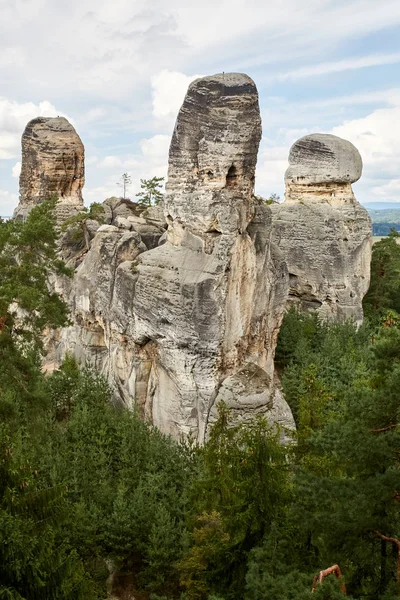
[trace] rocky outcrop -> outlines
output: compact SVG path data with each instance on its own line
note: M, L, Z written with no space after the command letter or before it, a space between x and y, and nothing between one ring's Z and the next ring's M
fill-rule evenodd
M226 74L200 79L191 84L178 117L171 143L165 204L168 232L165 244L138 257L138 275L133 303L136 325L134 335L135 342L145 350L148 345L151 362L144 405L146 414L162 429L174 435L195 432L201 441L205 438L209 418L225 380L241 371L247 365L256 365L252 376L257 382L261 377L268 399L256 408L267 413L271 406L274 348L282 316L287 287L286 267L278 251L270 244L271 218L268 207L256 207L253 196L255 169L261 130L257 92L253 80L242 74ZM255 406L248 402L243 412L250 413Z
M362 171L362 161L358 151L350 142L332 135L313 134L301 138L292 146L289 156L289 166L285 175L286 190L285 201L281 204L271 206L273 217L273 238L285 256L289 272L290 281L289 300L305 310L317 310L322 317L337 321L349 318L361 323L363 317L362 300L369 286L372 234L370 218L367 212L355 199L351 185L360 178Z
M28 123L22 137L22 161L20 179L20 195L19 204L14 213L14 218L20 218L24 219L33 207L54 195L58 196L57 217L60 222L83 208L82 190L84 183L84 147L78 135L72 125L63 117L52 118L38 117Z
M288 272L280 251L272 241L272 220L270 208L255 200L253 194L255 168L261 132L257 90L251 78L240 74L223 74L197 80L191 84L178 117L170 147L168 180L163 218L158 209L149 209L138 215L116 198L105 202L106 225L92 227L90 250L78 259L74 278L70 282L58 280L56 284L72 308L73 325L53 335L49 341L48 368L55 367L66 352L73 352L81 361L90 363L107 376L117 395L129 406L136 405L143 415L164 431L175 436L193 434L201 442L206 437L208 424L214 420L217 403L222 399L231 407L237 421L261 413L276 421L294 426L290 411L275 386L273 376L273 356L288 291ZM167 225L167 232L161 236L164 217Z

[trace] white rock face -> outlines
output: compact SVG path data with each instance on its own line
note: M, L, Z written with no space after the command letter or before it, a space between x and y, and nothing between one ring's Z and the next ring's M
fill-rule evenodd
M201 443L207 435L207 426L215 417L217 401L225 400L238 420L256 413L266 414L271 421L293 425L290 410L275 388L273 377L273 356L288 292L288 272L279 249L271 242L272 230L271 209L253 198L254 175L261 130L257 90L251 78L240 74L223 74L197 80L191 84L178 117L170 148L168 180L163 218L158 207L133 217L127 202L124 207L115 198L107 201L107 224L95 229L90 249L82 258L71 283L58 281L71 306L74 325L52 336L47 363L50 368L56 365L67 350L83 361L89 362L106 375L117 394L129 406L136 405L146 417L162 430L175 436L194 434ZM160 240L164 218L169 227Z
M363 317L362 300L369 287L372 235L371 222L368 213L355 199L350 183L356 181L361 177L362 165L361 158L356 148L349 142L331 135L313 134L300 139L290 148L289 167L285 175L286 187L285 201L281 204L271 206L273 217L273 238L284 254L289 271L290 281L289 300L296 303L303 309L316 309L322 317L337 321L349 318L361 323Z

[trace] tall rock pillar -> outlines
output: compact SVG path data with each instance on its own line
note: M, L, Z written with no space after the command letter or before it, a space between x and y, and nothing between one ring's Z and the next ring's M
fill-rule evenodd
M57 195L59 202L57 209L57 219L61 221L83 208L82 190L84 183L84 147L80 138L71 124L63 117L51 118L39 117L28 122L22 137L22 162L20 178L20 195L19 204L14 213L14 218L26 218L32 208L52 196Z
M249 417L256 412L273 412L273 358L276 340L284 308L288 283L286 267L277 249L271 242L271 213L268 207L256 204L253 194L256 162L261 130L257 90L253 81L244 74L221 74L196 80L190 86L178 116L170 148L168 179L165 202L165 212L168 228L166 244L138 256L133 312L135 316L135 341L147 361L146 382L140 380L140 393L145 412L155 425L174 435L194 433L201 442L205 437L208 423L214 419L217 404L223 399L230 406L238 419Z
M316 310L323 317L337 322L348 318L360 323L363 317L362 300L369 287L372 234L370 217L354 196L351 184L361 177L362 161L358 150L349 142L333 135L313 134L302 138L293 144L289 156L289 166L285 175L286 191L284 203L271 206L273 217L273 238L283 253L288 265L290 282L289 301L296 303L302 310Z

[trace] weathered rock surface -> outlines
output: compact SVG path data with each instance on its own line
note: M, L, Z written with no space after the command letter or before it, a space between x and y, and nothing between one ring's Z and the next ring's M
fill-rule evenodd
M14 213L14 218L25 218L33 207L54 195L58 195L57 217L60 222L79 210L83 207L82 190L84 183L84 147L78 135L72 125L63 117L52 118L38 117L28 123L22 137L22 162L20 178L20 195L19 204Z
M168 229L162 237L164 220L158 208L150 208L138 215L118 199L106 200L106 225L95 228L89 251L82 257L71 282L58 280L57 284L72 308L74 325L56 333L49 343L48 368L57 365L64 354L71 351L83 362L89 362L106 375L118 395L130 406L136 404L145 416L164 431L175 436L192 433L201 441L206 437L208 423L214 419L217 401L224 399L239 420L255 413L265 413L271 420L293 424L289 408L275 389L273 378L273 357L288 290L288 272L280 251L272 241L271 209L253 198L254 175L261 130L257 90L251 78L240 74L223 74L197 80L191 84L178 117L171 144L164 214Z
M285 202L271 206L273 217L273 238L285 256L290 276L289 300L295 302L303 309L316 309L325 319L340 320L350 318L358 322L363 321L362 300L369 286L372 234L370 217L367 212L355 199L351 185L361 177L362 161L357 149L349 142L333 135L313 134L301 138L292 146L289 156L289 166L285 174L286 190Z
M312 134L301 138L293 144L290 150L289 159L289 166L285 175L285 183L290 184L301 184L305 185L333 183L353 183L360 179L362 172L362 159L357 149L348 141L333 135L325 134Z
M138 257L138 275L133 303L136 323L135 342L144 349L148 346L151 363L145 401L145 411L160 428L174 435L195 432L201 441L206 436L209 417L224 381L238 373L247 365L255 365L254 378L266 392L261 401L247 402L248 410L267 413L272 403L273 356L287 291L287 270L278 251L270 242L271 218L268 207L257 207L253 199L254 176L261 131L257 91L251 79L242 74L227 74L199 79L191 84L178 117L170 147L168 181L166 188L165 211L168 224L167 241L162 245Z

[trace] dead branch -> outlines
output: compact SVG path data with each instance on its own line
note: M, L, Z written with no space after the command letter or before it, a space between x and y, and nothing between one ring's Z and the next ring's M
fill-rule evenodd
M383 428L375 429L370 430L374 433L378 433L388 431L394 429L400 425L398 424L393 424L391 425Z
M322 584L325 577L335 573L336 578L340 579L342 576L341 570L339 566L335 564L328 568L324 570L322 570L314 577L313 582L312 589L312 593L315 593L317 584ZM343 594L346 595L346 589L345 584L342 580L340 587Z
M375 530L374 532L376 536L385 541L389 543L391 543L397 547L397 582L399 586L400 584L400 540L397 539L393 537L383 535L383 534L378 531Z

